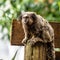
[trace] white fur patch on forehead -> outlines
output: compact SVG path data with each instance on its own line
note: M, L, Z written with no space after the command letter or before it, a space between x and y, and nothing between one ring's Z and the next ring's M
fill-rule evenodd
M35 12L25 12L28 14L35 14Z
M23 12L22 15L26 15L37 14L35 12Z

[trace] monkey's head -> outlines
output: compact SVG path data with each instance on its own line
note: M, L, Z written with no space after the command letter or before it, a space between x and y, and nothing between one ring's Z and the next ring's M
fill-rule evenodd
M35 24L36 18L37 20L36 13L32 12L25 12L21 14L19 18L22 22L24 24L28 25L32 25L34 22Z

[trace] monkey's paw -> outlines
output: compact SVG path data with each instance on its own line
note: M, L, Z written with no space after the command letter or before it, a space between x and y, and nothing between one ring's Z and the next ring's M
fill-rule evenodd
M23 44L26 44L27 43L27 39L24 38L22 41Z
M36 42L33 40L28 40L29 43L33 46Z

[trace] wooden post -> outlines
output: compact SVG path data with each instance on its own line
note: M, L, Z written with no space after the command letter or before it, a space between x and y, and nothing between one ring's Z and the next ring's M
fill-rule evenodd
M42 42L37 42L34 46L30 46L32 45L28 42L25 47L25 49L24 60L46 60L46 48L45 44L41 43Z

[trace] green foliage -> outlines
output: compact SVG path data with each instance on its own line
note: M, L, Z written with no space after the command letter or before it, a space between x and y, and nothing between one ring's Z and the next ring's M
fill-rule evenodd
M56 0L52 3L50 3L46 0L46 2L45 2L38 0L38 2L35 2L35 0L1 0L0 3L0 24L2 27L1 33L2 32L3 32L5 26L8 30L9 31L7 35L9 39L10 31L11 23L13 18L17 18L20 13L24 11L32 11L36 12L36 13L41 15L46 19L49 21L53 21L57 22L55 21L60 22L60 0Z

